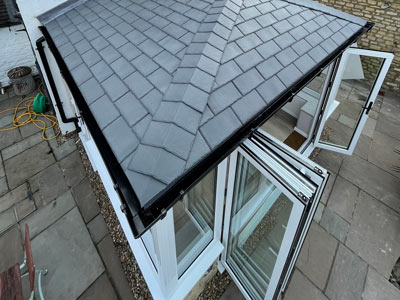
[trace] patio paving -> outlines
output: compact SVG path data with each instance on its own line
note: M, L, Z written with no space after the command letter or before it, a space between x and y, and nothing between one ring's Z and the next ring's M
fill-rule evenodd
M331 178L325 191L286 291L282 298L284 300L370 300L374 299L385 300L400 299L400 290L393 286L388 280L393 267L400 256L400 173L394 172L392 165L400 166L400 155L392 151L400 148L400 98L395 95L388 94L378 98L371 117L365 128L355 151L351 157L323 150L315 161L331 172ZM221 299L244 299L237 288L232 284Z
M43 141L36 127L30 125L0 134L0 270L3 271L14 263L23 261L24 225L29 224L34 262L38 268L47 268L49 272L42 282L45 299L66 299L95 300L132 299L133 297L116 251L87 177L74 140L68 140L60 145L54 140L49 142ZM20 97L14 97L12 92L6 95L0 95L0 110L13 107L20 101ZM12 120L8 113L0 117L0 128L8 127Z

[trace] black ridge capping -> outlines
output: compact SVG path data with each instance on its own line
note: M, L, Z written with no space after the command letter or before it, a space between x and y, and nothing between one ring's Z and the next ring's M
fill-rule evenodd
M148 230L151 226L164 217L168 209L172 207L178 200L182 199L184 193L193 186L232 152L259 127L271 116L276 112L310 81L317 75L336 58L342 54L344 50L357 41L358 37L367 32L375 25L372 23L368 23L340 46L336 51L332 53L306 75L285 92L278 97L263 111L256 116L212 151L199 162L188 170L179 178L170 183L165 189L156 195L142 207L136 194L125 173L120 165L98 125L80 91L46 28L42 26L39 27L43 34L54 56L63 76L73 95L77 105L85 122L91 133L115 185L121 200L126 206L125 213L135 238L139 237Z
M140 209L140 202L128 179L99 127L84 98L75 82L47 29L43 26L39 26L39 27L59 67L61 74L64 78L71 92L83 118L95 142L113 181L114 187L122 202L121 208L126 215L134 236L138 237L145 232L146 228L143 224L139 215Z

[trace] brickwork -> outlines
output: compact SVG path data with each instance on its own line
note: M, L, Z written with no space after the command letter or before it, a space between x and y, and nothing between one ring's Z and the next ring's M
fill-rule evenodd
M374 28L367 34L362 37L358 46L368 49L393 52L396 54L392 65L384 83L384 88L394 91L400 91L400 33L400 1L391 1L391 7L385 9L381 7L385 1L381 0L317 0L320 2L338 9L363 18L375 24Z

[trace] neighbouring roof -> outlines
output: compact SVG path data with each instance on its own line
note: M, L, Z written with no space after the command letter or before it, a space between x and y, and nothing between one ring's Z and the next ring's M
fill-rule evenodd
M49 32L112 150L134 189L142 206L146 206L158 194L168 189L171 185L233 134L314 68L367 24L364 20L311 1L240 0L88 0L84 1L70 1L72 6L48 12L40 18Z

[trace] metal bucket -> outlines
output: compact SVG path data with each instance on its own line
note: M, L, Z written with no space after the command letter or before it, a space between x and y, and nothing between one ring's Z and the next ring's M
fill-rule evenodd
M36 89L36 85L34 80L32 76L32 71L30 67L23 66L21 67L17 67L10 70L7 74L8 77L13 85L14 91L16 95L26 95L32 92Z

